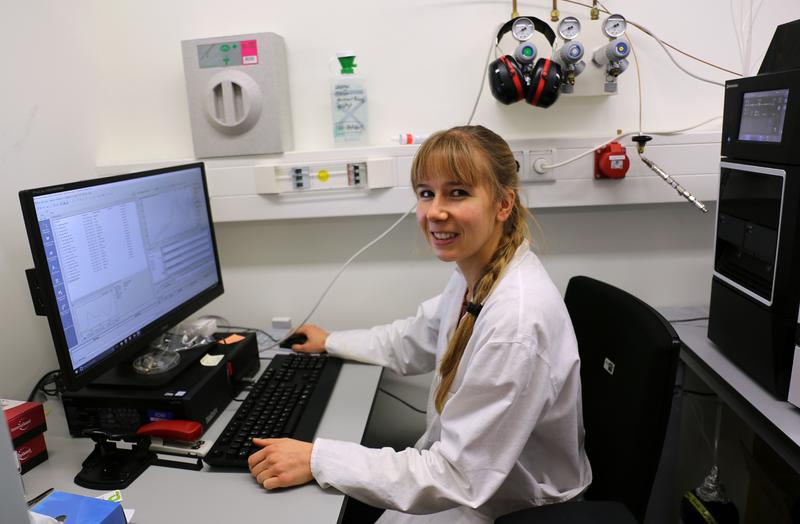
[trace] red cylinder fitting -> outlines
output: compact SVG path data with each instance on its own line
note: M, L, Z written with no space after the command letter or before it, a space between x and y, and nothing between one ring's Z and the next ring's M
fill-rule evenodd
M613 141L599 149L595 150L595 169L594 176L596 179L605 178L619 179L624 178L630 165L630 161L626 152L626 148L616 141Z

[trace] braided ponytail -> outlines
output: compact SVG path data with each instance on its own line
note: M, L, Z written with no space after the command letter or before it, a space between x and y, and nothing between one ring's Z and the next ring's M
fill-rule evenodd
M412 167L412 184L415 188L425 177L424 172L434 172L447 174L470 185L486 184L497 202L503 199L509 189L514 190L514 202L510 215L504 223L503 235L491 259L472 290L472 303L481 304L486 300L519 247L528 238L527 215L529 211L521 204L518 193L518 166L507 143L495 133L481 126L462 126L434 134L422 145L414 159ZM476 321L476 315L467 313L463 316L450 340L439 367L440 381L435 393L435 406L438 412L442 411Z

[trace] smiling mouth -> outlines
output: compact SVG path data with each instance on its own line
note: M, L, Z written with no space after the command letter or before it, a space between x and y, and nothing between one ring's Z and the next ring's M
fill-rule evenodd
M449 240L454 238L458 235L456 233L444 232L431 232L432 237L437 240Z

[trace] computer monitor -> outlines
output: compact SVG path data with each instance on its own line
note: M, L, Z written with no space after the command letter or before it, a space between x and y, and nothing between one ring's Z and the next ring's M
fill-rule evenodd
M117 366L125 366L157 337L224 292L209 201L204 165L196 163L136 173L21 191L19 196L35 268L27 271L37 313L47 315L64 386L76 390Z

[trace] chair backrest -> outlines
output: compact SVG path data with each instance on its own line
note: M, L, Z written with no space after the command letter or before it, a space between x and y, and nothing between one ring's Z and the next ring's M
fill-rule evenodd
M580 355L584 422L586 433L585 447L592 466L593 482L585 494L588 500L616 500L626 505L639 521L643 521L661 453L670 412L680 345L680 340L671 325L654 309L636 297L611 285L584 276L576 276L569 281L564 299L576 333Z

